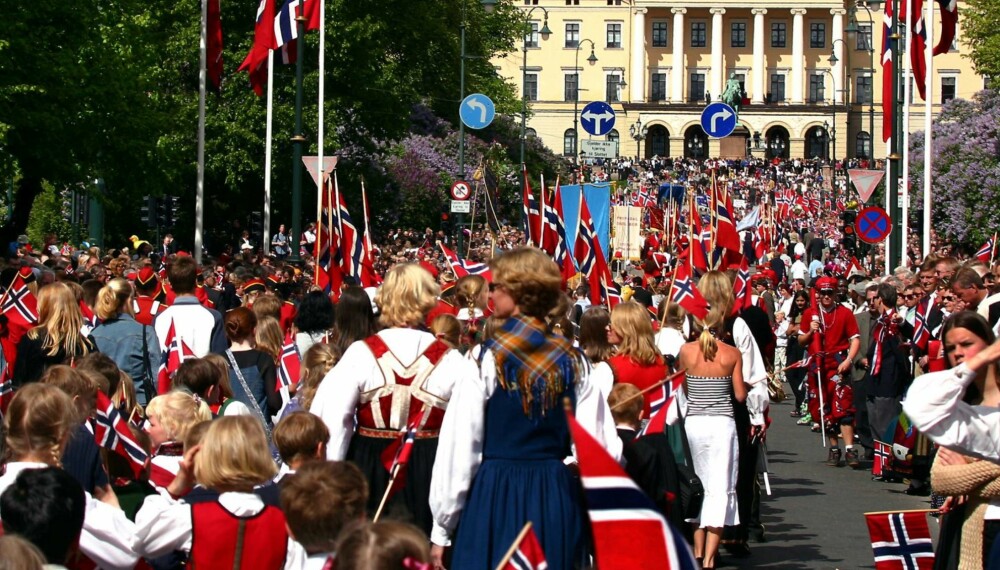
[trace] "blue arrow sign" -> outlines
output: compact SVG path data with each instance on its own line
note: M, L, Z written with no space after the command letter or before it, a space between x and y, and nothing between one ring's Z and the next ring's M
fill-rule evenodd
M615 113L610 105L602 101L590 102L585 106L580 116L581 125L586 132L595 136L603 136L613 129L615 122Z
M467 96L462 102L460 108L460 117L464 125L472 129L482 129L489 125L495 117L495 106L491 99L485 95L478 93Z
M716 102L709 105L705 108L701 116L701 125L706 134L711 137L718 138L722 138L731 134L734 130L737 124L737 116L733 109L728 105L720 102Z

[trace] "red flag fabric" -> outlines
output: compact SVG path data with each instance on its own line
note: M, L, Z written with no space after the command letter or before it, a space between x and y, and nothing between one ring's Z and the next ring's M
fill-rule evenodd
M307 31L320 29L321 25L320 11L323 0L305 0L302 9L302 14L306 19L306 29Z
M680 415L673 409L677 394L686 379L686 374L682 372L675 377L661 386L658 390L653 390L650 402L650 419L637 436L640 437L648 435L665 433L666 425L673 424Z
M876 477L882 477L888 470L892 456L892 449L890 444L878 440L874 440L874 458L872 468L872 475Z
M527 170L523 168L523 177L524 183L522 199L523 203L524 219L527 226L524 230L526 243L530 246L541 247L540 239L541 237L541 224L542 222L539 204L532 193Z
M223 71L223 36L220 11L220 0L207 0L207 39L206 54L207 76L216 91L221 90L221 79Z
M129 428L128 424L108 397L102 392L98 390L94 430L95 440L99 446L112 451L128 459L137 478L144 468L148 455L136 439Z
M732 251L738 252L742 251L741 243L732 218L733 207L730 195L724 191L713 177L713 190L715 194L716 220L716 246Z
M362 188L363 220L363 253L362 257L360 282L363 287L376 287L382 283L382 278L374 267L373 253L375 249L371 239L371 232L369 224L370 219L367 198L364 184L362 180L361 190Z
M752 306L752 293L751 278L748 260L743 256L740 265L736 275L736 279L734 285L734 295L735 299L734 310L738 312Z
M423 424L431 408L420 413L418 408L416 412L411 412L411 416L405 429L401 431L400 436L382 452L381 457L383 465L391 476L391 488L389 492L389 498L403 488L405 484L406 468L412 452L412 448L415 441L418 428Z
M565 226L565 218L563 213L562 196L558 177L551 205L546 204L546 220L550 225L554 243L552 252L553 258L560 269L563 286L577 273L569 252Z
M589 285L592 304L606 304L610 306L614 302L613 280L604 255L602 251L595 232L591 215L581 192L579 222L576 241L574 249L574 255L581 272Z
M933 51L934 56L950 52L956 36L958 15L957 8L957 0L937 0L940 5L941 21L942 21L941 32L938 42Z
M546 570L548 567L544 552L532 527L528 524L529 526L526 532L517 545L516 549L508 562L504 567L504 570Z
M644 568L695 570L698 566L683 536L666 521L649 498L644 494L619 465L591 435L576 421L571 412L567 411L567 419L576 451L593 536L596 566L602 570L632 570ZM642 537L642 548L636 548L636 537Z
M903 5L908 12L907 21L913 21L913 25L908 27L911 34L909 52L911 63L911 72L914 80L914 84L921 99L926 100L926 56L925 52L926 40L925 20L923 12L923 0L907 0Z
M887 142L892 135L893 125L893 112L897 98L893 92L892 83L894 64L892 57L892 42L897 41L892 39L891 26L893 9L895 0L886 0L883 17L883 33L882 64L883 68L882 77L883 138Z
M438 242L442 251L448 259L457 279L469 275L480 275L485 278L488 282L492 282L493 278L488 264L467 261L459 257L457 253L449 249L443 243Z
M934 564L934 555L932 541L926 518L926 512L866 513L865 516L872 544L876 570L931 570Z
M274 27L275 13L274 0L260 0L257 13L253 45L240 67L239 71L248 70L251 85L258 96L262 96L267 79L267 64L269 50L275 49L276 45Z
M681 262L677 267L675 271L670 293L671 302L678 304L694 316L700 319L704 319L708 313L708 304L696 287L692 279L690 267L685 262Z
M975 255L978 260L985 263L991 263L996 241L996 233L994 236L990 237L982 247L977 251Z
M300 377L301 371L301 357L298 351L294 338L290 333L286 333L280 359L279 367L277 373L277 384L276 389L287 388L297 383Z
M161 364L159 368L157 382L157 394L165 394L171 390L172 386L172 380L177 370L186 358L195 358L193 351L176 335L174 323L171 321L165 341L166 351L163 352Z

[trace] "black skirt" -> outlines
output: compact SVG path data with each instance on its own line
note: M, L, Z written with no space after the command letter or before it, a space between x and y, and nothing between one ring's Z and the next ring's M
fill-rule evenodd
M387 502L380 519L406 522L416 525L429 535L433 521L429 504L429 495L432 471L438 444L438 438L415 439L409 462L405 471L405 479L403 487ZM381 459L382 452L393 443L394 439L368 437L356 434L351 439L346 459L359 467L369 484L368 514L372 518L377 511L389 482L390 475Z

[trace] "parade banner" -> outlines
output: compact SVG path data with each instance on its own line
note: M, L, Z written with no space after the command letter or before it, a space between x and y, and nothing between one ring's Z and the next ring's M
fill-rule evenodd
M610 184L584 184L583 189L583 196L587 203L594 225L594 230L606 259L610 260L609 249L610 217ZM577 185L561 185L561 194L566 232L567 243L571 250L571 254L575 257L575 253L572 248L575 248L577 230L579 223L579 205L581 186Z
M632 206L616 206L612 212L612 238L611 242L612 258L620 250L623 259L636 261L640 259L643 242L643 237L641 232L643 213L643 208Z

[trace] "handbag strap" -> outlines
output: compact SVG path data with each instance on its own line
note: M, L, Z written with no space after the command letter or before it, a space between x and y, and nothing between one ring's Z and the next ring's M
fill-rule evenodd
M236 361L232 351L227 348L226 354L231 365L244 391L252 405L253 410L263 425L269 442L271 438L271 431L267 423L264 415L259 405L245 380L239 365Z
M156 396L152 383L152 377L151 364L149 354L147 336L147 325L142 324L142 351L144 375L142 381L142 387L146 397L147 404Z

